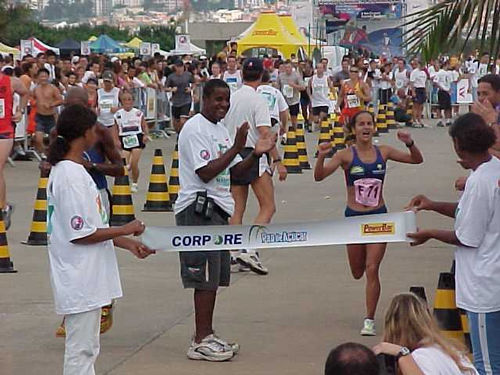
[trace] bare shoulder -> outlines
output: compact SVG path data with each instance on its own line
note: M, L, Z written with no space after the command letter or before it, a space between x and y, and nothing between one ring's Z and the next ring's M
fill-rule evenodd
M394 148L392 146L386 145L377 145L382 155L385 160L389 157L388 156Z
M336 153L336 156L341 163L343 168L347 168L349 164L351 164L353 159L352 150L351 152L351 147L344 148L346 149L341 150Z

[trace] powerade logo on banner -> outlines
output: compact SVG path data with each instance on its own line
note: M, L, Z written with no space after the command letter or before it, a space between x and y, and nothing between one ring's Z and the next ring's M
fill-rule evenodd
M393 222L385 222L383 223L379 223L361 224L361 235L364 236L381 235L385 235L394 234L395 232L395 223Z
M192 235L176 236L172 237L172 245L175 247L181 247L185 248L194 247L202 247L211 244L223 246L226 245L241 245L243 235L240 233L234 233L236 234L213 235L208 234Z

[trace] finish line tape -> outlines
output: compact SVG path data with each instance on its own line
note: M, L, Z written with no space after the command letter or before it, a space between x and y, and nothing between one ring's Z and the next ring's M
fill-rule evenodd
M416 220L415 213L411 211L403 212L353 217L343 219L327 221L262 225L224 226L187 226L165 227L147 227L142 235L142 242L150 248L167 252L192 251L207 251L249 249L280 248L303 247L348 244L412 242L405 234L416 232Z

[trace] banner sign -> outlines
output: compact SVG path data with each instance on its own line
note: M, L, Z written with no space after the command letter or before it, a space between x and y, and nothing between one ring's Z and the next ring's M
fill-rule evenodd
M34 54L33 49L33 41L31 40L21 40L20 43L21 54L21 58L27 55L31 55L32 57Z
M178 51L191 51L190 43L190 39L189 35L176 35L176 39L175 49Z
M140 44L140 55L145 56L150 56L152 55L151 44L152 43L144 42Z
M81 55L83 56L87 56L91 54L90 45L90 41L81 41Z
M473 98L469 88L470 83L468 79L462 79L457 82L457 103L462 104L469 104L473 102Z
M155 53L160 51L160 44L158 43L152 43L151 46L151 54L154 55Z
M349 244L411 242L405 234L416 232L416 217L414 212L405 212L352 217L340 220L262 225L226 226L180 226L163 228L159 227L147 227L142 235L142 242L147 246L152 249L168 252L191 251L210 251L244 249L286 248Z
M384 2L363 2L353 3L337 2L329 0L319 0L318 4L320 12L325 16L330 15L337 19L348 20L352 19L365 20L376 20L399 19L403 16L403 8L401 2L390 3Z

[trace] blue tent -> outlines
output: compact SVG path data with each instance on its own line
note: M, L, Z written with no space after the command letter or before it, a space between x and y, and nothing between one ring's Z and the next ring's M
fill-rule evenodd
M92 52L99 53L118 53L125 52L128 50L119 45L120 44L105 34L102 34L94 41L90 43L90 48Z

